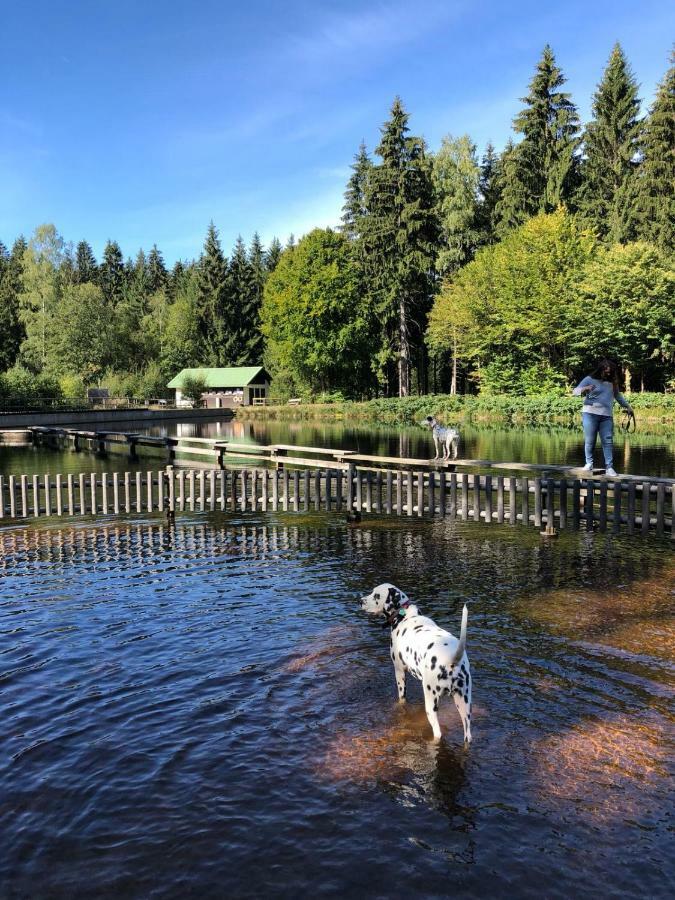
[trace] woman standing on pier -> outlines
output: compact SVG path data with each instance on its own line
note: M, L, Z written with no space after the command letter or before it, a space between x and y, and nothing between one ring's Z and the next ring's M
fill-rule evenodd
M628 412L632 414L630 405L619 391L618 384L618 368L615 362L607 358L601 358L591 375L584 377L573 391L573 395L584 396L582 418L584 435L585 463L583 470L587 472L593 472L593 453L599 432L605 462L605 474L614 478L617 474L613 466L613 404L615 400Z

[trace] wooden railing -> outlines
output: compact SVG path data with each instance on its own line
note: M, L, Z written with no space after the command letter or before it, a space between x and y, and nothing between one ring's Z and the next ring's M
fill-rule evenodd
M362 515L432 516L491 524L529 524L550 535L558 529L581 528L618 531L625 528L629 534L675 535L675 490L672 481L574 479L490 474L359 468L350 460L346 467L320 465L313 469L236 468L203 470L167 469L143 472L0 476L0 522L54 516L105 516L126 514L191 512L207 510L273 512L324 510L347 513L349 518Z

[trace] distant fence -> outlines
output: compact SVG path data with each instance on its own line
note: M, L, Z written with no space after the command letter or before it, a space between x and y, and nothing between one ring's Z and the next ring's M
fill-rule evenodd
M675 535L675 492L673 483L661 482L527 477L447 472L361 469L351 465L344 469L258 469L164 470L141 472L0 476L0 521L55 516L103 516L124 514L193 512L211 510L293 512L320 510L398 516L436 516L466 522L532 525L540 530L573 528L625 530L630 534Z
M93 410L133 409L151 407L176 408L174 400L167 400L163 398L102 398L65 399L59 398L34 398L24 399L0 398L0 417L4 415L51 412L79 412Z

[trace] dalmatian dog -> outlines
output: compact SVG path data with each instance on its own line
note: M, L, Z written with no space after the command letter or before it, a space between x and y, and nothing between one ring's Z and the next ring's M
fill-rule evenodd
M452 696L462 721L465 742L471 742L471 700L472 688L469 661L465 651L466 645L468 610L464 605L459 639L438 626L429 618L422 616L416 607L400 589L389 583L383 583L361 599L361 608L371 614L379 614L385 617L384 627L389 627L391 631L390 651L395 673L399 702L405 702L406 672L423 682L425 709L435 740L440 740L441 732L437 713L441 699L448 694Z
M449 461L452 452L452 459L457 459L459 442L460 435L458 429L449 427L443 426L436 420L434 416L427 416L425 420L421 423L422 426L431 429L435 448L435 459L439 459L442 448L442 458Z

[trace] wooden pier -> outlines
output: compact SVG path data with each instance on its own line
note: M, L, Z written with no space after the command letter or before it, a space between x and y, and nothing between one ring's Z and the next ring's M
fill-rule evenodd
M486 524L530 525L546 535L568 528L675 537L675 480L639 478L570 478L549 473L497 474L445 470L380 467L357 464L357 456L341 451L344 461L330 459L292 468L293 457L283 456L283 467L235 467L187 470L170 466L162 470L65 475L0 476L0 526L16 520L49 517L140 515L150 513L169 514L208 511L304 512L324 510L344 513L353 518L362 515L422 517L429 516ZM335 455L338 451L310 450Z

